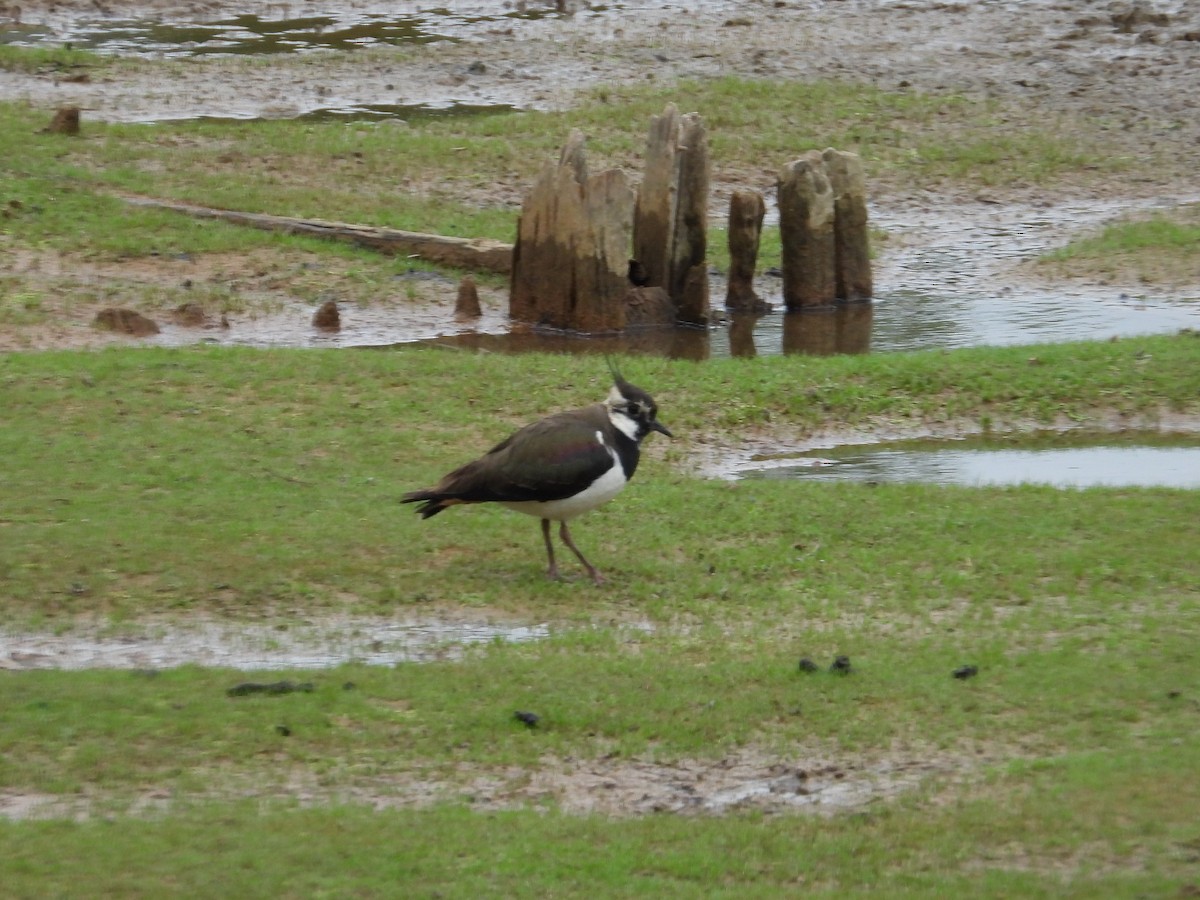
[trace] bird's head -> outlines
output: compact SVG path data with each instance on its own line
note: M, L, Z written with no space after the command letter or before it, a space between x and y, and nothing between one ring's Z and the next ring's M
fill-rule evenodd
M605 401L610 418L616 427L636 441L640 441L653 430L673 438L671 431L657 420L658 406L648 393L625 380L616 369L611 360L608 362L614 379L614 383Z

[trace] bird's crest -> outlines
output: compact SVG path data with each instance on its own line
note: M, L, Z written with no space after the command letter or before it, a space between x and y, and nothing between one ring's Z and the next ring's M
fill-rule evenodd
M628 398L633 393L639 390L625 379L618 366L614 358L610 355L606 354L605 359L617 391L622 396Z
M627 383L621 374L617 365L614 359L611 355L606 354L605 359L609 370L616 384Z

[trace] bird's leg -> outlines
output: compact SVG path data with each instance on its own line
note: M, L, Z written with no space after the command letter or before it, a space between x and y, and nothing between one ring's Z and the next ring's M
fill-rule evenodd
M572 550L585 568L595 584L602 584L605 580L596 569L592 566L575 545L571 538L566 521L561 521L560 536L566 546ZM548 535L548 521L544 520L546 524Z
M550 519L541 519L542 531L548 555L549 563L547 574L549 578L557 580L559 576L557 569L550 531Z

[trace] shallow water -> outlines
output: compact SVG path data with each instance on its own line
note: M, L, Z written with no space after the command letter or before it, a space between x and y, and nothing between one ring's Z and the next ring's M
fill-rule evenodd
M1111 487L1137 487L1200 488L1200 434L1134 433L1104 436L1051 433L1001 438L972 438L948 441L909 441L847 446L791 454L784 452L760 455L729 474L734 478L805 479L827 482L916 483L971 486L1042 484L1060 488Z
M1166 198L1137 204L1082 201L1044 207L963 205L952 218L943 211L908 210L887 215L873 209L872 219L892 235L875 264L876 297L873 302L845 305L831 311L794 314L775 312L759 317L713 311L721 323L707 329L685 328L648 329L617 336L589 337L511 327L504 310L493 303L475 323L456 323L452 313L454 281L423 272L420 277L445 281L445 305L370 307L342 306L342 330L329 333L310 327L314 308L295 308L280 314L233 321L231 329L206 331L169 325L150 342L175 346L201 341L255 346L384 347L423 342L477 352L634 353L695 360L799 353L815 355L1048 343L1174 333L1184 329L1200 330L1200 286L1171 291L1146 285L1136 295L1102 284L1045 281L1013 270L1017 264L1056 247L1064 228L1093 229L1123 211L1151 211L1200 198ZM765 273L755 280L760 297L781 306L782 279ZM709 283L712 304L724 302L725 280L715 272Z
M14 26L0 32L0 42L15 44L68 43L75 48L116 55L146 55L184 57L213 54L266 55L320 51L348 51L372 46L416 44L453 40L477 32L480 28L520 20L532 20L556 13L553 8L541 7L523 11L498 9L478 14L456 14L444 8L429 9L407 15L389 15L331 10L303 16L292 16L284 13L276 17L247 14L217 20L170 23L148 20L119 19L115 20L85 19L68 23L56 31L36 26Z
M459 657L467 646L503 642L527 642L546 638L551 633L548 624L501 624L430 619L402 621L345 619L316 622L282 630L276 627L208 622L142 628L128 635L96 633L35 634L0 631L0 669L83 669L88 668L161 669L190 664L246 670L321 669L352 662L381 666Z

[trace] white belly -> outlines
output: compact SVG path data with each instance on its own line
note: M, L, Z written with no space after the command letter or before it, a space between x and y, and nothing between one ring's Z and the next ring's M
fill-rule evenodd
M532 516L559 521L565 521L587 512L613 499L623 488L627 482L622 468L614 454L614 465L600 478L584 491L574 496L558 500L544 502L536 501L506 502L502 504L509 508Z

